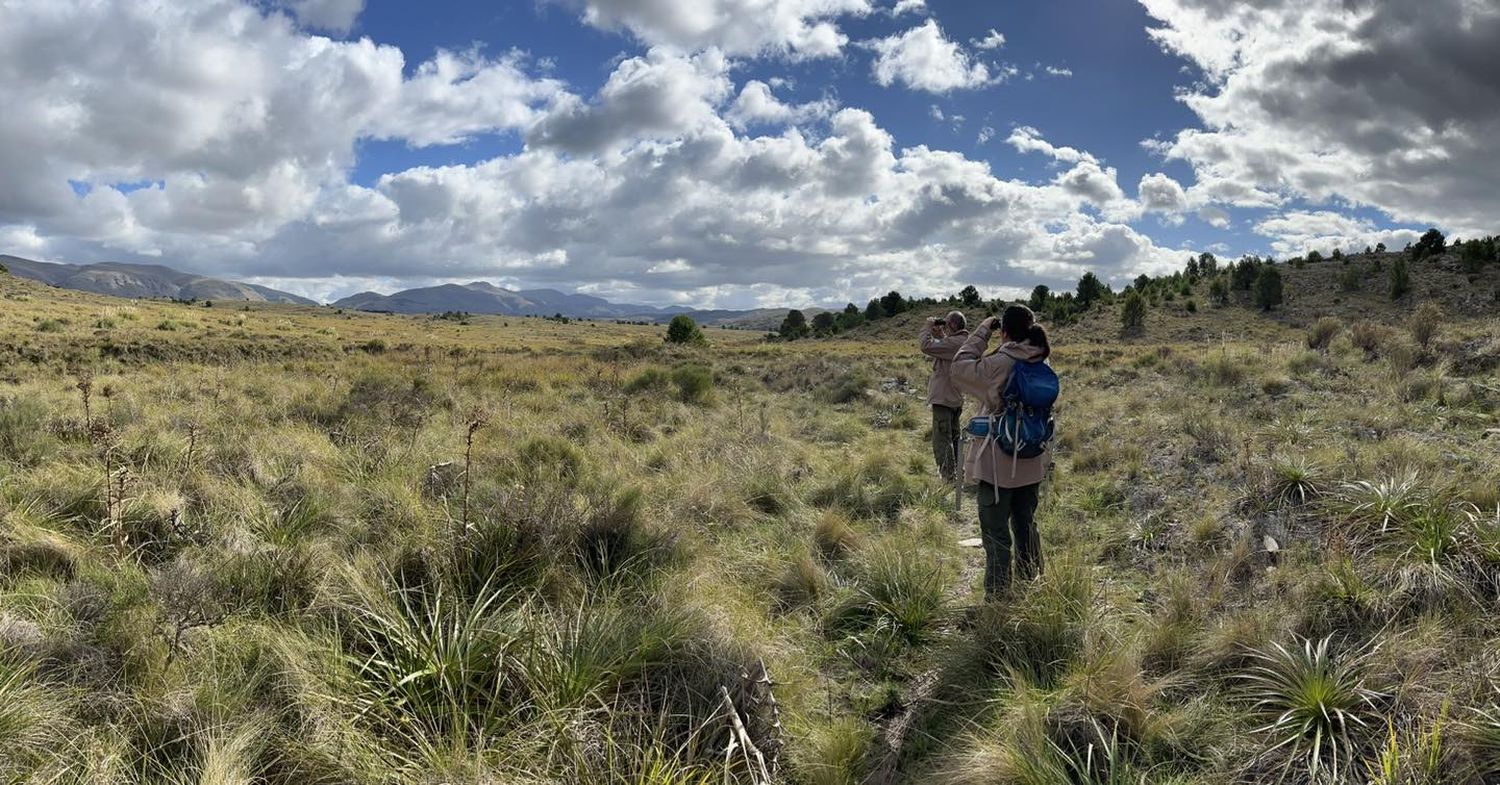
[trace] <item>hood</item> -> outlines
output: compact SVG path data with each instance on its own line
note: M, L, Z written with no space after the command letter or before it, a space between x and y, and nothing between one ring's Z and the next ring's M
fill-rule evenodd
M1032 362L1042 357L1044 353L1041 348L1033 345L1013 342L1008 342L1001 345L997 351L1005 354L1019 361Z

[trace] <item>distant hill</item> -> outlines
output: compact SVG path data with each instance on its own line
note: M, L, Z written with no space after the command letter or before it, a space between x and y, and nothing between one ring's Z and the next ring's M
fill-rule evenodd
M514 291L485 282L474 282L466 284L447 284L406 290L387 295L364 291L336 301L333 306L353 310L409 314L460 312L482 315L547 316L558 314L572 318L631 321L664 322L679 314L687 314L700 324L760 330L775 329L784 318L788 309L722 310L696 310L680 306L664 307L615 303L592 295L570 294L548 289ZM809 319L821 309L804 309Z
M1388 323L1400 322L1421 302L1434 302L1452 317L1476 317L1500 313L1500 265L1490 264L1477 273L1462 272L1456 253L1450 252L1410 263L1411 293L1395 301L1388 296L1388 271L1403 252L1352 254L1341 260L1326 260L1299 267L1283 263L1277 266L1284 279L1284 303L1266 314L1251 304L1250 292L1232 291L1230 306L1213 306L1206 283L1197 283L1191 296L1155 303L1148 309L1144 331L1122 334L1118 302L1095 308L1069 326L1047 325L1061 341L1105 342L1123 340L1190 342L1223 338L1248 339L1270 335L1286 327L1301 328L1327 315L1349 323L1364 320ZM914 339L926 318L942 315L957 303L941 303L865 324L838 337L854 340ZM964 309L972 321L985 317L984 308ZM1344 282L1352 272L1353 286Z
M14 276L35 280L56 287L129 298L165 298L265 302L308 305L316 305L316 301L258 285L212 278L183 272L164 266L107 262L85 265L40 262L7 255L0 255L0 261Z

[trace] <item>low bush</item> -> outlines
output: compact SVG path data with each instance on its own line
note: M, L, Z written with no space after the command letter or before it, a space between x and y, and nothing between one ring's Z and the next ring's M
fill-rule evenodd
M653 366L641 370L626 382L623 389L626 393L659 392L669 386L672 382L672 374L662 368Z
M699 365L687 365L676 368L672 373L672 381L677 386L678 398L685 403L697 405L706 405L712 402L714 394L714 379L712 371L707 367Z
M1308 348L1320 351L1326 350L1332 341L1342 329L1342 322L1332 317L1322 317L1310 328L1307 338Z

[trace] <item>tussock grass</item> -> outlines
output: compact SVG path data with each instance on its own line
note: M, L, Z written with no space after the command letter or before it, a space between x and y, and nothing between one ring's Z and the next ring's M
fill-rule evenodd
M971 498L953 519L953 490L934 478L920 396L926 366L905 334L765 345L750 331L709 331L711 347L666 347L659 328L476 318L460 322L259 306L223 315L150 301L125 307L0 279L7 305L0 316L0 648L0 780L23 782L439 783L443 782L749 782L742 767L723 764L730 736L721 687L785 783L860 783L893 759L896 782L1181 783L1290 780L1330 779L1335 754L1343 781L1408 783L1500 774L1492 607L1500 587L1500 469L1493 452L1493 324L1450 322L1429 339L1372 322L1331 331L1308 312L1279 316L1160 309L1149 340L1118 345L1116 318L1059 329L1054 360L1066 384L1055 470L1038 511L1047 569L998 602L976 607L978 552L956 543L975 534ZM886 736L908 719L906 742L893 754ZM778 711L755 676L764 662Z

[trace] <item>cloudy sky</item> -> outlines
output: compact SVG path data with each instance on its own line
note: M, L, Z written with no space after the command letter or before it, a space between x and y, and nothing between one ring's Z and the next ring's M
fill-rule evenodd
M427 0L0 0L0 252L54 261L154 261L198 272L245 279L325 299L452 280L585 291L620 301L731 307L859 302L888 289L936 295L973 283L992 296L1071 283L1090 268L1113 281L1180 266L1190 251L1292 255L1314 248L1404 245L1429 225L1463 237L1500 229L1500 0Z

